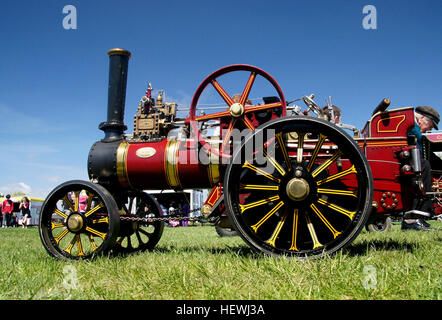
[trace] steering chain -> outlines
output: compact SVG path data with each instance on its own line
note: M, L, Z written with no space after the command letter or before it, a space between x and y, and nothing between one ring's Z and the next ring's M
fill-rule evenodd
M147 214L146 217L141 217L135 214L130 214L120 215L120 221L126 221L146 223L150 223L158 221L164 221L162 222L173 221L181 221L185 220L190 221L199 221L204 216L197 216L191 217L183 216L183 214L189 214L195 212L200 211L201 208L195 208L197 209L190 210L185 212L182 210L175 213L171 215L164 215L160 217L154 217L152 213Z

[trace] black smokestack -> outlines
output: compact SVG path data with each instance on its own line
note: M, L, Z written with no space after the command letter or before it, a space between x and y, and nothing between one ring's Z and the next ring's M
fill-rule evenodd
M100 124L99 129L103 130L105 134L105 138L101 140L104 142L110 142L123 139L123 133L127 128L124 122L125 101L127 80L128 66L128 61L131 55L129 51L117 48L115 49L111 49L108 53L110 62L109 71L108 102L107 121Z

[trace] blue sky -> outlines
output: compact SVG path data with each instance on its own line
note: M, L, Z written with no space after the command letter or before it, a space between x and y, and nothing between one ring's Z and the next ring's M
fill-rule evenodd
M442 97L442 2L438 0L410 1L389 0L379 1L318 1L247 1L117 1L55 0L25 1L3 1L0 13L0 103L2 148L0 159L0 192L26 191L35 196L43 197L58 184L71 179L87 179L87 155L92 144L104 136L97 125L106 119L108 68L107 52L110 48L122 47L132 52L129 68L125 121L131 133L133 115L149 80L155 89L164 89L169 100L174 100L182 106L188 106L199 83L213 71L227 65L240 63L254 65L268 72L277 80L288 101L313 92L322 106L326 97L332 96L334 103L343 109L343 122L362 128L376 105L383 97L390 97L393 107L430 105L441 113ZM377 10L377 30L365 30L362 26L364 5L374 5ZM64 5L74 5L77 11L77 30L63 29Z

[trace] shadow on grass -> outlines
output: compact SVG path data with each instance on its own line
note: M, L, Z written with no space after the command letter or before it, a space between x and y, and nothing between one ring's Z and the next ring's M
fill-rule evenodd
M390 239L381 240L375 239L377 240L365 240L361 243L351 243L342 251L350 256L361 256L370 254L374 251L404 251L412 253L419 248L419 244L415 243L410 243L402 241L401 242Z
M209 248L202 246L177 247L173 246L161 247L156 247L152 250L143 251L145 252L173 254L198 253L205 253L215 255L230 255L247 258L261 258L265 256L264 254L255 251L247 245L239 245L237 246L229 246L217 248ZM123 252L113 251L107 256L112 257L124 257L143 252Z
M250 247L246 245L229 246L216 248L209 248L201 246L177 247L173 246L161 247L157 247L147 252L174 254L195 253L199 253L203 252L208 254L217 255L228 255L237 256L241 258L249 258L258 259L266 257L266 255L255 251ZM403 251L412 253L419 249L419 244L401 241L401 242L390 239L383 240L365 240L359 243L352 243L343 249L342 248L343 253L351 257L358 256L365 256L377 251ZM126 253L120 252L112 252L109 257L124 257L139 253L139 252Z
M257 252L256 252L250 247L246 245L240 245L236 246L229 246L213 248L201 247L196 246L175 248L176 247L164 248L157 248L153 251L160 252L166 252L164 253L173 252L185 252L189 253L194 252L206 252L215 255L236 255L242 257L259 257L263 255Z

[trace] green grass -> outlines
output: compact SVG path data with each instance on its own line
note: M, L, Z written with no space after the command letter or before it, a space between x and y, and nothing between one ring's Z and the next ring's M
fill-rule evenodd
M364 230L350 246L332 257L320 260L299 262L284 258L273 258L253 253L240 237L220 238L212 227L165 228L162 238L155 251L135 254L124 257L101 257L93 261L69 262L55 260L47 254L40 241L37 228L27 229L0 229L0 299L177 299L223 300L228 299L289 299L441 299L441 231L419 232L414 231L400 232L400 225L394 225L393 230L387 233L368 233ZM442 222L430 222L435 227L442 228Z

